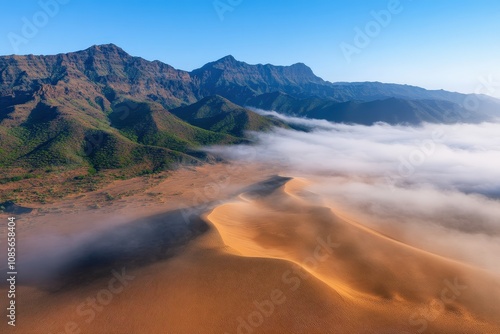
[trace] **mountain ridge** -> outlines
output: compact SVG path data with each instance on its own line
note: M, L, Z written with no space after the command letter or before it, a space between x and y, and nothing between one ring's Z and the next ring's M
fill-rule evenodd
M22 56L18 55L0 56L3 62L9 58L19 60L24 58L31 59L38 57L47 58L56 58L60 59L66 56L70 59L87 54L91 57L105 55L107 59L111 60L113 54L129 59L130 65L152 64L158 72L167 71L170 75L174 73L186 80L199 80L205 70L212 69L221 69L221 66L230 64L230 67L225 66L224 70L234 71L234 67L245 68L251 68L264 71L287 71L289 83L293 83L293 76L298 77L300 84L312 83L321 85L328 92L333 94L327 98L341 102L359 99L363 101L392 97L396 94L400 97L417 99L422 98L437 98L456 102L471 94L456 93L443 90L430 90L412 85L376 82L329 82L315 75L310 67L300 62L286 66L277 66L269 64L256 64L252 65L235 59L232 55L225 56L216 61L210 62L199 68L189 71L178 69L159 60L150 61L140 57L130 55L115 44L110 43L101 45L94 45L84 50L53 55L28 55ZM317 95L309 91L308 94L324 98L325 92ZM333 90L341 88L352 92L336 92ZM371 94L358 88L363 85L366 90L372 90ZM418 89L418 93L409 94L409 90ZM285 92L293 95L301 92ZM398 92L390 91L398 88ZM188 99L184 102L194 102ZM215 91L207 95L214 95ZM232 73L226 74L226 78ZM202 97L197 96L197 100ZM264 73L268 75L273 73Z
M379 121L395 124L418 124L424 122L447 123L468 121L477 122L499 117L500 101L490 98L481 100L477 96L443 91L431 91L407 85L375 83L330 83L315 75L311 68L301 62L286 67L267 64L252 65L236 60L231 54L192 71L184 71L157 60L153 61L130 55L115 44L93 45L85 50L46 56L0 56L0 132L1 152L0 163L5 166L20 165L42 166L52 163L87 165L95 169L118 168L142 164L152 169L162 168L180 160L198 161L203 154L196 151L200 146L214 144L229 144L244 141L246 131L267 131L274 126L288 126L248 110L245 106L276 110L284 114L348 123L372 124ZM469 96L480 100L479 111L469 111L462 104ZM199 110L209 110L213 117L204 117ZM98 143L89 142L89 136L100 138ZM88 154L88 145L94 149ZM473 117L464 118L467 113Z

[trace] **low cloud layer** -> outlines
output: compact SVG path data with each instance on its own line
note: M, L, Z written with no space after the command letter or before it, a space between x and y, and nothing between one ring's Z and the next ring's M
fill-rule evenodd
M255 144L251 146L215 147L208 149L231 160L280 164L285 172L293 176L301 176L316 180L311 189L320 194L335 207L346 211L364 223L418 246L443 255L450 256L499 272L500 260L496 254L500 254L500 141L498 137L500 125L495 123L446 125L428 124L419 127L393 126L381 123L371 126L335 124L324 121L286 117L272 112L258 111L265 114L271 114L293 124L308 128L310 132L281 129L276 129L272 132L253 134Z

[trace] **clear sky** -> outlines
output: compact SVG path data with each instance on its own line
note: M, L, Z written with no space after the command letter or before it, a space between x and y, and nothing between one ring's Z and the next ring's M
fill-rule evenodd
M190 70L229 54L248 63L268 63L285 66L301 61L310 66L316 74L329 81L376 81L412 84L432 89L472 92L477 89L500 98L500 1L496 0L235 0L155 0L151 1L69 0L1 0L0 25L0 54L52 54L84 49L95 44L114 43L133 55L152 60L157 59L184 70ZM373 11L378 13L379 21L374 20ZM491 82L486 88L482 81ZM58 8L54 8L54 1L58 1Z

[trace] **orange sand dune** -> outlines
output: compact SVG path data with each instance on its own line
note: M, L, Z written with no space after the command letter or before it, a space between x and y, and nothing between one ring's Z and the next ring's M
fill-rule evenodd
M383 334L426 333L500 333L500 279L467 264L459 263L407 245L344 217L339 217L316 195L307 191L307 180L274 177L268 182L236 192L230 201L207 206L203 216L209 230L188 240L165 257L160 256L154 246L151 254L159 258L146 263L128 262L127 256L118 267L109 266L103 274L57 290L34 285L19 285L18 306L18 327L6 329L4 321L0 325L2 333L219 333L379 333ZM192 184L192 177L183 173L182 181L173 176L160 187L175 191L170 185ZM134 232L117 241L125 244L137 242L138 232ZM243 187L255 181L240 176L231 178ZM152 205L151 211L157 212L158 207ZM115 279L121 275L122 285ZM168 223L159 230L164 233ZM6 292L2 286L0 293Z
M382 331L381 323L388 321L386 327L396 330L412 332L428 331L439 333L480 333L487 332L496 333L500 328L500 280L468 265L459 263L407 245L380 234L353 221L336 216L328 207L317 206L317 198L303 189L303 181L293 180L270 195L250 200L245 196L240 196L240 200L219 206L207 217L215 226L226 244L238 254L245 257L274 258L292 262L342 297L342 302L336 306L349 314L363 314L364 321L373 332Z

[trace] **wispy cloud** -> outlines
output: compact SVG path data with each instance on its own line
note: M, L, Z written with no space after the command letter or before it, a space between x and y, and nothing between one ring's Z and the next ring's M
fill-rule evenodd
M284 171L295 176L305 176L319 180L312 189L337 207L348 211L366 224L370 224L383 231L390 231L392 236L402 238L416 246L495 270L500 267L500 260L493 255L500 252L500 146L498 136L500 125L495 123L442 125L438 124L426 124L420 127L392 126L381 123L371 126L336 124L323 121L287 117L272 112L258 111L309 128L309 132L281 129L266 133L252 133L255 143L253 147L214 147L207 149L230 159L241 160L245 149L253 151L252 158L263 163L281 164Z

